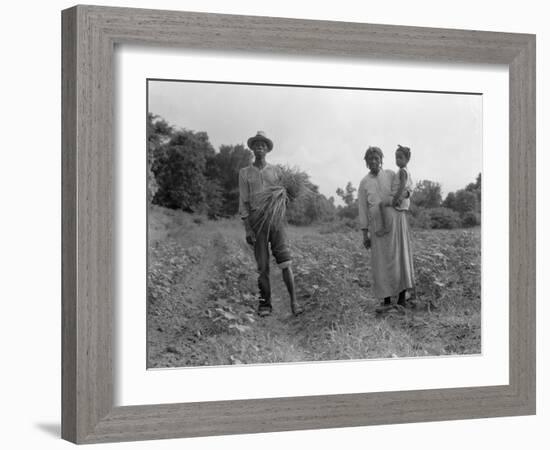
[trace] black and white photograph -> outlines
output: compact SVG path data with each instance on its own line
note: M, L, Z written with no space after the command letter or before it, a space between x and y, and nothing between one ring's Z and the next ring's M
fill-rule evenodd
M147 84L147 364L147 368L165 368L470 355L481 354L481 221L483 122L483 96L478 93L387 90L352 87L279 85L193 80L148 79Z

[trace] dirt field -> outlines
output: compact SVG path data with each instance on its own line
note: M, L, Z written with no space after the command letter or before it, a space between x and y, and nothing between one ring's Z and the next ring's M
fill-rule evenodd
M370 253L362 247L360 233L353 231L328 232L330 227L290 227L289 231L298 299L305 307L305 313L297 317L291 315L289 302L279 269L272 265L273 314L265 319L256 315L257 295L255 263L251 250L244 240L242 225L238 219L216 221L153 206L149 213L149 245L147 341L148 367L166 367L379 358L424 356L480 353L480 229L413 231L413 239L417 285L417 308L399 309L380 315L375 310L380 301L371 297Z

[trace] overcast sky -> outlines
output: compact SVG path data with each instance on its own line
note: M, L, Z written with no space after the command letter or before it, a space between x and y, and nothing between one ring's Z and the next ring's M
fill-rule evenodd
M335 191L350 181L356 188L367 171L363 159L366 148L371 145L380 147L385 155L384 168L396 169L394 153L398 144L410 147L412 155L408 167L414 182L425 179L440 182L444 194L464 187L475 179L482 167L482 95L424 93L270 86L218 84L172 81L149 81L149 112L159 115L174 126L195 131L206 131L216 150L223 144L246 144L247 139L261 129L274 143L273 151L268 154L268 162L297 166L308 173L323 194L337 198Z

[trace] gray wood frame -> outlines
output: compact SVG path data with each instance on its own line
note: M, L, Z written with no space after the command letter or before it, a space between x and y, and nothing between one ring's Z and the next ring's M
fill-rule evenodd
M76 6L62 12L62 341L62 438L78 443L86 443L262 432L531 414L535 414L535 39L533 35L320 21L87 6ZM509 67L510 93L510 299L510 379L508 385L498 386L212 402L114 407L112 362L114 273L113 252L113 51L117 43L137 43L200 49L259 51L271 54L321 55L335 57L376 57L436 61L505 64Z

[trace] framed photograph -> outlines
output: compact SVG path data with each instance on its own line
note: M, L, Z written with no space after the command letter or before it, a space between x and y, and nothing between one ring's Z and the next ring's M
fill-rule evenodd
M535 39L534 35L87 6L76 6L63 12L63 205L62 436L76 444L535 414Z

